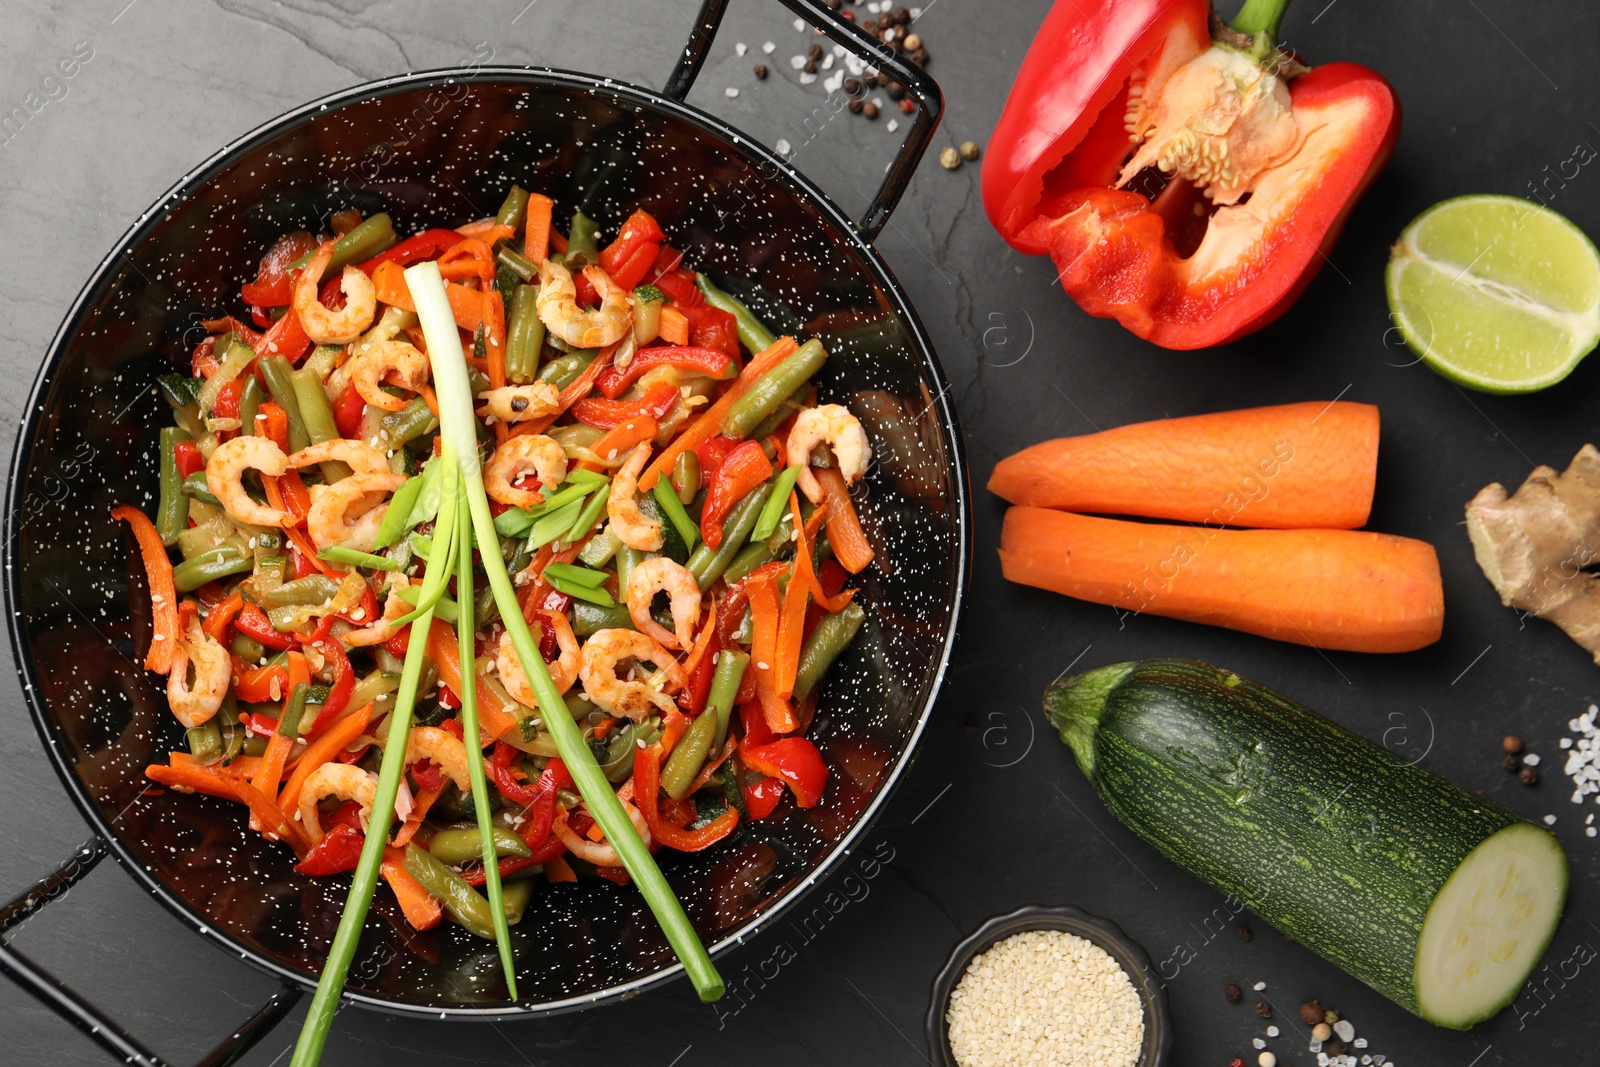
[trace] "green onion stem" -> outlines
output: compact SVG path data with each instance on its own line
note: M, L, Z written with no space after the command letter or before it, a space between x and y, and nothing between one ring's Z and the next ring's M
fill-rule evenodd
M518 657L542 708L559 708L564 704L521 612L510 577L495 546L497 540L477 458L477 443L473 399L455 322L437 265L427 261L407 268L405 275L428 343L446 455L454 455L464 479L471 519L479 545L489 547L480 553L490 585ZM721 998L725 985L684 911L606 779L575 722L567 715L543 716L561 756L591 812L650 907L703 1002Z

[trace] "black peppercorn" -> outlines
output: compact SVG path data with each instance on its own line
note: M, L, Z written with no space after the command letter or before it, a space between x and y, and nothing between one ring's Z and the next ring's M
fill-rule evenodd
M926 49L919 48L911 54L911 60L920 67L926 67L929 61L929 55Z
M1255 1014L1261 1018L1266 1019L1272 1018L1272 1009L1269 1003L1264 1000L1256 1002L1255 1010Z
M860 94L863 89L863 84L858 78L852 77L847 77L842 84L844 91L848 94L854 96Z
M1514 755L1505 755L1502 760L1501 765L1506 771L1514 773L1518 770L1521 765L1521 761Z
M1529 766L1524 766L1520 771L1518 776L1522 783L1529 786L1537 785L1539 779L1539 774L1536 768Z
M890 98L897 101L901 99L905 96L905 88L897 83L891 83L886 90Z
M1250 941L1253 935L1251 929L1246 925L1241 925L1236 928L1236 934L1239 939L1246 942Z
M863 104L862 113L867 119L874 119L878 116L879 108L875 102L868 101Z
M848 110L852 113L861 114L864 109L864 102L858 96L849 100L846 105Z
M815 74L817 71L817 62L813 59L807 59L802 68L803 72L807 74Z
M823 54L823 50L821 45L817 43L812 43L807 50L807 54L810 59L817 60L821 59Z
M1231 1003L1238 1003L1242 998L1242 991L1236 983L1230 982L1225 985L1224 995L1227 1001Z
M903 26L908 24L911 20L910 11L904 6L894 8L891 13L891 17L894 24Z
M764 80L768 77L769 71L765 65L761 64L757 64L754 68L753 73L758 80Z

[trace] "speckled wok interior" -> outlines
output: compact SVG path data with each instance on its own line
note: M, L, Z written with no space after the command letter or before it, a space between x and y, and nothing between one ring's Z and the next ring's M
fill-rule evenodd
M823 398L851 405L869 429L877 458L857 497L880 563L861 577L870 622L829 678L812 731L833 771L823 804L801 812L787 798L777 814L700 855L662 854L667 874L705 940L722 945L749 934L818 880L873 816L910 758L949 654L966 562L966 503L953 418L923 333L883 265L816 190L714 120L645 92L560 73L485 68L465 76L407 76L305 107L220 153L154 207L91 280L49 351L17 449L8 509L7 590L18 664L43 739L74 797L136 877L177 913L253 963L300 982L313 982L334 930L348 879L297 876L289 851L245 830L243 808L219 800L150 789L141 769L184 744L160 685L138 662L150 634L145 582L129 537L108 515L114 503L154 506L156 432L169 413L151 386L157 374L185 369L203 317L242 311L236 293L273 237L291 228L322 228L330 212L349 207L390 211L400 233L492 214L512 180L557 198L560 226L578 205L612 231L633 207L649 208L694 265L713 271L781 331L821 335L833 356L820 380ZM492 947L450 924L422 934L409 929L386 890L380 889L349 979L352 998L396 1011L473 1014L567 1009L626 994L680 970L634 888L589 881L544 888L513 932L522 1001L509 1007Z

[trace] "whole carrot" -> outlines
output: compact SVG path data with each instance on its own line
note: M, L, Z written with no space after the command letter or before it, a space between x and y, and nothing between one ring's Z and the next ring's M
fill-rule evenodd
M1269 528L1356 528L1365 524L1372 503L1379 436L1379 410L1368 404L1320 401L1273 406L1131 424L1092 434L1041 442L999 462L987 488L1014 504L1105 514L1145 516L1226 526Z
M1350 530L1228 530L1122 521L1030 507L1012 507L1006 514L999 553L1005 578L1135 613L1148 613L1215 625L1318 648L1370 652L1404 652L1427 646L1440 638L1444 610L1439 565L1431 544L1398 536Z

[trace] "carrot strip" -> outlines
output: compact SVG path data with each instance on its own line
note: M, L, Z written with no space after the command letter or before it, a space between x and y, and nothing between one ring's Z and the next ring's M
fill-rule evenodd
M661 337L670 344L682 346L688 344L689 332L689 324L687 318L678 308L668 305L661 308L658 328Z
M780 623L780 606L775 572L756 572L746 582L752 616L751 668L755 671L757 692L768 726L775 734L791 733L797 726L789 700L780 693L777 676L778 634Z
M427 639L428 658L437 666L440 679L457 694L461 693L463 682L457 636L454 628L441 620L434 618ZM502 737L518 727L518 720L499 700L495 690L485 685L475 685L481 727L493 737Z
M181 635L178 613L178 599L174 584L172 564L158 532L152 522L138 509L123 505L112 508L112 518L128 522L139 546L152 601L153 635L145 661L145 669L164 674L170 672Z
M665 713L662 723L662 734L659 741L662 757L669 755L686 730L689 723L688 718L681 712L674 709Z
M790 503L791 518L794 528L801 530L801 536L796 542L795 576L803 583L819 607L833 614L841 610L852 601L856 590L845 590L836 596L830 598L823 589L815 572L812 551L816 531L826 517L829 510L826 504L818 507L809 522L802 522L797 495L791 490Z
M709 647L715 629L717 614L714 599L708 609L708 616L692 648L682 664L682 670L685 677L692 676L701 663Z
M251 784L266 797L276 798L288 757L296 746L295 740L280 732L275 732L268 742L264 757ZM304 654L292 650L287 655L289 686L283 697L286 712L295 687L302 684L310 685L310 673ZM252 816L251 829L260 829L261 823L257 817Z
M641 489L651 489L663 472L670 471L678 456L684 452L696 449L706 441L719 434L724 416L737 400L759 380L791 354L797 346L793 338L785 336L777 339L774 343L753 358L726 392L682 432L644 471L637 483Z
M604 348L581 374L560 393L557 398L558 410L553 414L537 419L519 423L511 430L511 436L535 433L542 433L557 421L574 403L588 395L602 372L611 365L620 342Z
M527 207L524 247L524 255L536 264L541 264L548 258L553 210L553 199L542 194L530 194Z
M659 431L659 425L653 417L647 414L630 418L607 432L593 443L590 449L597 455L609 458L621 456L642 442L654 438ZM583 469L599 472L606 470L601 464L584 459L577 466Z
M577 876L563 856L557 856L544 862L544 872L546 879L552 883L566 882L571 883L577 883Z
M502 239L509 239L515 235L515 229L508 225L500 224L493 218L469 223L456 228L456 232L470 238L477 239L490 246Z
M487 312L486 349L487 371L492 389L503 387L507 382L505 363L506 327L503 303L500 293L488 290L484 296Z
M843 478L836 468L814 468L812 472L823 491L824 502L830 510L826 525L829 541L840 564L851 574L858 574L872 562L874 554L867 541Z
M290 818L298 809L299 797L305 783L316 769L333 759L368 729L374 704L368 703L356 711L337 720L322 731L309 743L277 798L278 807Z
M1016 505L1260 528L1356 528L1366 524L1373 498L1379 438L1379 411L1369 404L1339 401L1298 403L1138 423L1083 436L1046 441L1001 460L990 477L988 489Z
M487 295L493 287L496 269L493 253L488 243L472 236L452 246L441 254L436 261L442 276L446 278L476 278L480 283L480 292Z
M309 847L304 834L279 811L275 805L249 783L226 773L193 764L171 765L152 764L146 767L144 775L151 780L172 788L203 793L242 803L249 807L254 818L271 833L288 843L300 855Z
M1000 551L1003 572L1007 579L1122 609L1206 623L1318 648L1370 652L1408 652L1439 640L1444 610L1439 564L1433 547L1425 542L1379 533L1338 530L1230 530L1121 521L1028 507L1012 507L1005 516Z
M273 401L266 401L259 405L258 414L261 424L259 428L252 428L253 435L266 437L286 453L290 452L287 415L284 409Z
M420 789L413 795L413 806L399 831L395 836L392 843L397 848L403 848L412 838L420 827L428 812L443 792L443 782L439 785L429 788Z
M389 846L385 850L380 872L394 893L409 924L417 930L428 930L438 925L442 917L442 906L440 901L427 892L422 886L404 867L404 852L402 847Z
M710 779L735 751L737 747L737 738L730 732L722 749L719 753L715 754L704 764L689 788L687 795L691 795L709 783Z
M415 311L415 306L404 278L404 269L399 263L389 260L385 260L377 266L372 275L376 298L379 302L411 311Z
M203 631L215 641L226 644L225 637L227 628L242 609L244 602L241 594L235 593L214 608L207 616L202 624Z

